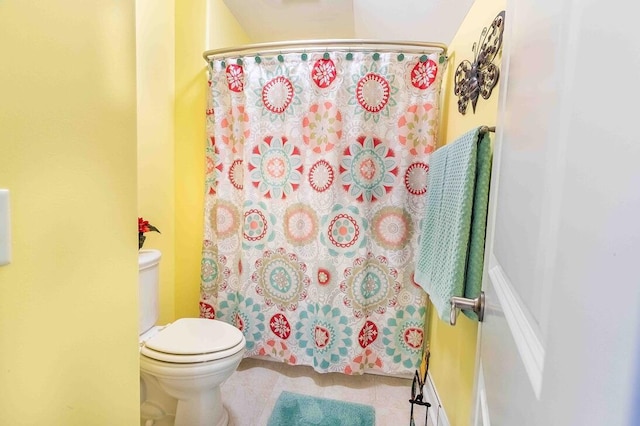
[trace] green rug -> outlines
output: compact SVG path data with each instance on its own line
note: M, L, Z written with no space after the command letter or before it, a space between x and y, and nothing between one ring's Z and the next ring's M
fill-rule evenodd
M268 426L375 426L375 413L374 408L368 405L352 403L316 397L283 391L277 401L268 422Z

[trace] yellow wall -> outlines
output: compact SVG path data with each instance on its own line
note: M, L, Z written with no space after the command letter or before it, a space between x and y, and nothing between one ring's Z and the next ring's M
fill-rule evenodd
M175 313L176 317L193 317L199 315L198 305L200 277L200 259L203 231L204 191L205 117L207 79L206 74L206 64L202 56L203 51L220 47L240 45L249 42L247 36L221 0L176 0L175 77L176 100L175 105L175 195L176 209L175 268L176 274Z
M175 7L174 0L136 0L137 121L138 149L138 214L160 229L161 234L153 232L147 233L144 249L155 248L162 252L160 272L160 312L159 325L175 320L175 200L174 110L175 54L174 42L175 34Z
M32 2L12 0L0 2L0 49L3 58L0 73L0 187L11 190L13 262L0 268L0 424L13 426L30 425L135 425L139 420L137 313L135 44L134 2L63 0Z
M459 315L457 325L453 327L439 319L435 309L430 309L429 328L429 337L431 352L430 372L451 425L456 426L468 425L471 411L471 403L474 380L476 344L477 336L477 323L469 320L465 315ZM443 121L441 141L451 142L459 136L474 127L482 125L495 125L497 118L498 96L498 87L495 88L489 100L482 99L478 101L475 115L469 103L465 116L456 111L458 98L453 93L453 77L457 66L464 59L473 60L472 44L477 42L483 28L490 25L495 17L506 5L505 0L476 0L449 47L449 58L446 81L444 86ZM500 56L493 62L500 65Z

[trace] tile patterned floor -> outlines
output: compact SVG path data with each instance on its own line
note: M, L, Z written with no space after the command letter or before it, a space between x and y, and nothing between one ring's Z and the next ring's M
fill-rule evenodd
M278 397L283 390L309 395L372 405L376 412L376 426L409 425L409 403L411 380L384 376L366 374L359 376L349 376L337 373L321 374L306 366L292 366L271 361L247 358L243 360L238 369L230 379L222 385L223 402L229 411L230 419L230 426L265 426Z

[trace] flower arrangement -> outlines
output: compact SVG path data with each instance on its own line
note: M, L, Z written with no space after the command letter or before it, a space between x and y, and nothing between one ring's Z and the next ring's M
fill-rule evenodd
M140 250L143 246L144 242L146 238L145 233L148 232L152 231L160 233L159 229L152 225L141 217L138 217L139 242L139 248Z

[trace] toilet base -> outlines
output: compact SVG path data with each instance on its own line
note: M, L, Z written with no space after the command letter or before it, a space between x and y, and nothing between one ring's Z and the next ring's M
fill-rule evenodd
M216 387L205 392L200 393L198 397L187 400L181 400L178 402L175 419L175 426L228 426L229 416L227 411L223 406L221 396L220 386Z
M141 378L141 407L140 411L141 417L140 426L228 426L229 420L229 415L222 402L220 385L203 393L199 398L188 400L179 400L167 394L162 388L156 377L142 373Z
M174 421L177 404L177 400L164 392L161 388L156 378L143 372L140 376L140 415L141 419L140 426L174 426Z
M147 418L147 419L141 417L140 426L176 426L175 421L175 417L172 415L168 415L156 420ZM227 410L223 406L223 411L222 416L216 425L211 426L228 426L229 422L229 415Z
M166 415L158 419L156 419L141 417L140 426L176 426L175 419L174 415ZM223 407L222 411L222 415L217 424L211 426L228 426L229 422L229 415L227 409Z

